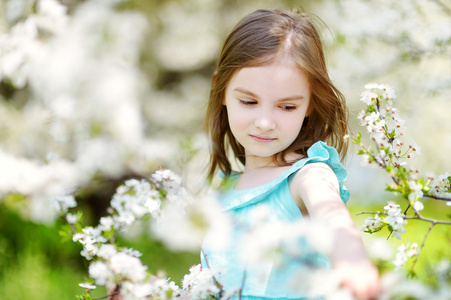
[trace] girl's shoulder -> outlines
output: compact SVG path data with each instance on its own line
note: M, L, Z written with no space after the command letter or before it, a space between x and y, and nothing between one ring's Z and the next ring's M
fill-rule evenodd
M324 182L329 182L333 184L338 181L340 196L345 203L349 200L350 194L344 184L347 177L347 172L340 161L339 155L336 149L327 145L327 144L321 141L312 145L307 152L307 157L295 163L292 168L293 173L297 173L301 179L305 178L309 178L310 182L316 181L326 183Z

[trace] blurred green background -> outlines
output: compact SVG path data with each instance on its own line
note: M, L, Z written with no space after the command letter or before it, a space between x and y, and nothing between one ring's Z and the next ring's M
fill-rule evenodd
M451 129L449 96L451 91L451 33L451 4L444 1L408 1L320 0L316 1L200 0L128 0L117 5L119 10L140 12L148 22L145 40L140 56L140 66L146 76L149 92L142 109L146 124L146 135L174 139L179 150L176 157L162 161L161 165L184 175L188 182L197 181L205 163L203 150L192 150L202 126L202 120L216 57L223 40L236 22L245 15L257 8L296 8L317 14L329 27L322 27L331 77L346 96L350 110L351 129L358 131L357 115L364 105L358 101L364 84L370 81L386 83L395 87L399 100L397 104L406 123L406 140L413 139L422 147L423 155L411 163L425 172L442 173L450 169ZM45 224L29 221L24 197L9 194L0 200L0 299L73 299L84 290L77 285L87 277L87 264L79 254L80 246L60 236L61 220ZM387 200L396 199L384 191L388 178L379 170L362 168L353 148L345 164L349 171L348 187L352 195L349 206L359 228L367 215L356 215L362 211L369 212L381 210ZM143 253L142 261L154 272L162 270L178 284L190 266L199 263L199 253L172 253L144 232L121 238L122 243ZM450 257L451 232L448 227L437 225L429 236L415 271L422 280L434 284L431 268L444 258ZM120 178L106 178L104 182L87 187L79 207L86 216L86 224L94 224L104 213L115 187L120 183ZM17 89L5 82L0 82L0 102L21 108L28 98L27 88ZM402 242L421 242L430 224L411 221ZM427 216L450 220L450 208L442 202L428 200L425 204ZM370 253L375 239L387 239L388 231L382 231L371 236L362 234ZM62 0L72 14L83 0ZM6 4L15 0L1 0L0 18L4 19ZM393 268L389 261L380 264L381 271ZM0 28L3 33L8 30L8 24L2 20ZM395 249L401 242L390 238L390 243ZM101 296L105 292L100 288L93 295Z

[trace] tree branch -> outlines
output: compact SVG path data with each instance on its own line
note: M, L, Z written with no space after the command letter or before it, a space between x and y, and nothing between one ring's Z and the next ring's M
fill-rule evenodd
M432 219L426 218L420 215L420 216L411 217L407 216L404 217L404 219L413 220L418 220L427 222L432 223L435 225L451 225L451 221L440 221ZM387 215L387 213L377 212L361 212L356 214L356 216L357 216L365 214L371 214L376 215L374 214L383 215Z

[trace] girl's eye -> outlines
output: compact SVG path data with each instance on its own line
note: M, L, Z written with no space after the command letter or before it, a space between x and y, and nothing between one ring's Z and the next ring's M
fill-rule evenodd
M280 106L281 109L287 111L291 111L296 109L296 106L290 105L284 105Z
M252 105L257 104L257 101L246 99L239 99L239 102L244 105Z

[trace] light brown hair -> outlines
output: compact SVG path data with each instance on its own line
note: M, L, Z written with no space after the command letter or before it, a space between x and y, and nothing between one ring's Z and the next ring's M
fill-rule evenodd
M328 74L320 36L309 15L295 11L267 10L261 9L248 15L238 22L224 43L217 62L217 67L213 81L205 121L205 129L211 141L211 151L210 166L208 175L212 177L219 168L226 176L230 175L232 168L226 152L230 147L234 155L241 163L245 164L245 151L232 134L228 121L226 108L223 104L226 88L234 74L242 68L267 65L282 55L291 59L307 75L311 92L309 115L305 119L298 136L292 144L285 150L275 155L274 160L281 165L289 165L293 163L285 161L285 154L294 152L305 156L309 147L318 141L325 141L331 146L335 147L343 160L349 143L342 138L347 132L347 122L348 112L344 97L331 81Z

